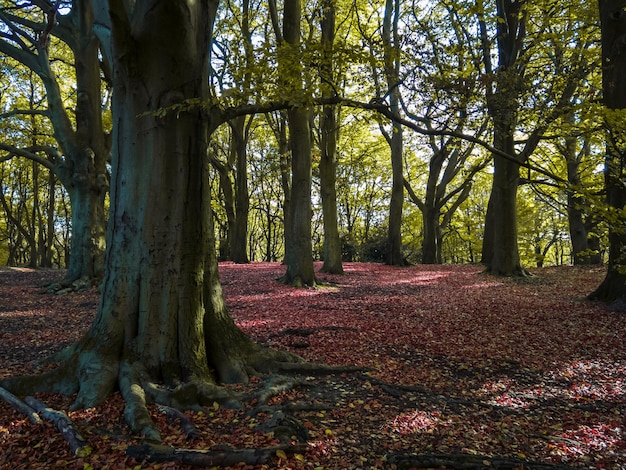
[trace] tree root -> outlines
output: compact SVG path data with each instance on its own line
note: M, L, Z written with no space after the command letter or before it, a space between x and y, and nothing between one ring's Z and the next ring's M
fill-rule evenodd
M362 366L337 366L315 363L281 363L277 370L284 373L295 374L304 374L320 376L327 375L336 375L344 373L363 373L375 370L371 368Z
M64 438L69 444L72 454L77 456L84 457L91 453L91 449L85 439L79 433L70 419L65 413L49 408L43 403L32 397L26 397L25 402L31 407L38 412L45 418L53 422Z
M193 423L185 414L174 408L163 405L157 405L157 409L169 419L167 420L171 423L177 421L179 421L181 429L185 434L187 439L190 440L195 439L200 437L200 434L196 428Z
M86 277L82 277L77 279L65 279L51 284L47 286L47 292L53 294L62 295L74 292L82 292L90 289L99 283L100 279Z
M407 470L413 468L442 468L464 470L495 469L500 470L513 470L522 468L526 470L574 470L574 467L560 464L554 464L532 461L513 457L491 456L486 456L467 454L396 454L388 457L388 463L395 464L398 470Z
M120 365L119 385L121 394L126 404L124 412L124 417L133 432L140 435L143 435L146 441L151 442L158 443L162 442L160 433L147 408L146 395L145 391L142 385L141 374L138 367L134 367L125 361Z
M269 464L279 453L290 454L304 452L307 446L302 445L282 445L255 449L251 448L245 449L220 448L211 450L176 449L168 446L157 446L144 444L140 446L130 446L125 453L139 462L144 461L160 463L165 462L176 462L187 465L203 467L224 466L232 466L242 463L253 465Z

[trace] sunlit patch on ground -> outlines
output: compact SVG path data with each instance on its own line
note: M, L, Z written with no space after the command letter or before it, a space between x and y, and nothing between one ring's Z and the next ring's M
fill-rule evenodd
M418 410L410 410L397 416L390 425L392 431L403 435L424 432L431 432L436 426L440 425L440 419L437 412L426 412Z

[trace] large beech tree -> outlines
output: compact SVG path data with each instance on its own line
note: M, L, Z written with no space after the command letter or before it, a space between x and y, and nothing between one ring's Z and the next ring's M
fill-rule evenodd
M110 37L114 72L111 205L102 296L93 325L80 341L62 353L60 366L42 376L2 380L1 385L20 395L41 390L77 395L73 408L96 406L118 387L127 403L125 418L133 430L153 440L160 440L159 432L150 419L145 405L148 400L182 407L231 399L214 382L245 381L251 372L270 369L280 361L295 359L290 355L263 349L238 330L225 307L219 282L210 207L207 144L209 133L226 120L217 107L206 110L190 109L177 113L154 112L189 99L208 99L208 52L218 0L139 0L131 3L123 0L92 0L103 40Z

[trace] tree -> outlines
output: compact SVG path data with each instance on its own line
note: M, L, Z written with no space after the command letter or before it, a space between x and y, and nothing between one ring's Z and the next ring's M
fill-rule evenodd
M392 178L391 196L389 205L388 244L386 258L386 263L392 265L402 265L406 264L402 249L402 215L404 199L403 148L403 126L394 120L391 133L383 132L391 148ZM389 107L392 112L398 114L400 110L401 93L400 88L400 34L399 25L401 0L386 0L383 20L382 39L384 47L384 69L388 90L385 95L389 97Z
M626 0L599 0L600 18L602 37L602 80L603 102L605 107L607 135L605 166L605 186L608 207L609 239L609 258L607 274L600 286L589 296L592 299L610 302L620 301L622 310L626 299L626 229L625 222L626 189L624 185L626 156L625 134L626 124L625 114L626 106L626 89L623 85L626 79L626 52L624 48L624 38L626 34Z
M208 100L208 53L218 0L159 1L141 0L132 4L119 0L92 0L103 40L110 36L113 68L113 135L111 204L102 295L95 321L83 338L63 353L59 367L39 377L21 377L0 381L1 385L20 395L44 390L77 395L73 408L96 406L118 387L127 404L125 417L133 431L145 435L148 440L160 440L160 436L146 409L146 400L183 407L229 400L229 395L213 383L243 381L255 370L268 370L284 359L293 360L292 356L263 349L238 330L225 307L219 281L211 217L207 146L210 133L229 118L216 105L204 110L193 106L176 114L162 109L191 100Z
M482 261L491 273L506 275L526 275L528 271L521 265L517 236L517 191L520 181L520 166L527 163L541 141L550 124L569 111L572 98L588 68L588 62L582 59L587 44L585 40L572 39L566 58L558 63L550 63L552 57L559 52L552 49L551 42L559 35L551 28L568 20L569 12L562 13L561 3L548 1L535 4L523 1L504 0L496 2L495 25L498 65L494 68L491 62L490 30L485 20L486 13L482 2L478 1L480 34L483 45L484 69L487 75L486 94L486 105L493 122L493 147L499 151L494 154L494 166L492 190L486 216L485 236L483 240ZM542 109L542 115L536 115L536 109ZM546 69L550 70L549 76L544 73Z
M511 155L516 155L515 138L518 110L518 101L525 69L524 63L520 61L526 34L526 25L528 14L523 1L504 0L497 2L497 22L498 66L495 75L495 89L487 88L487 105L493 120L493 133L494 147ZM520 262L517 235L517 218L516 195L519 182L519 163L495 154L492 191L487 210L482 262L487 265L487 270L496 274L525 274ZM486 73L495 74L490 62L491 51L485 46ZM481 34L484 42L487 43L487 33L485 23L481 19Z
M452 6L443 4L430 7L427 15L421 15L411 22L411 38L406 40L416 53L405 61L414 64L412 81L403 84L405 90L403 107L408 119L434 133L423 138L419 150L426 148L431 152L430 156L418 155L418 163L427 160L428 164L422 190L414 190L416 183L410 173L422 173L420 165L414 171L409 160L404 183L409 198L420 210L422 217L422 233L421 262L425 264L442 263L443 236L457 209L469 196L475 175L487 165L488 160L484 158L475 159L476 144L455 137L435 134L436 129L446 129L455 134L472 133L478 138L483 138L489 121L475 110L480 82L476 73L480 68L480 59L476 52L475 45L463 20Z
M82 278L92 283L101 278L103 269L105 220L104 199L109 186L106 164L110 151L103 125L101 91L100 53L99 44L94 31L94 16L89 2L77 1L71 3L72 8L68 14L62 15L57 12L61 2L25 2L16 9L12 7L0 9L0 19L7 31L0 40L0 53L11 57L37 74L45 88L48 108L43 114L50 119L59 149L41 146L18 148L4 142L0 146L10 156L19 156L31 159L53 171L68 192L72 206L72 247L68 269L64 283L70 283ZM54 57L50 55L50 44L58 38L71 50L75 66L76 96L72 117L68 110L59 81L53 67ZM1 117L8 118L23 111L16 110Z
M320 118L320 142L319 146L321 152L319 168L324 230L324 253L322 271L337 274L343 273L341 242L338 227L337 194L336 183L338 121L337 116L338 112L334 106L323 106ZM334 56L333 52L335 36L335 24L336 10L333 0L323 0L321 4L321 43L322 55L320 63L320 67L322 98L332 97L336 95L333 67L334 63Z
M291 154L291 177L288 226L289 233L286 238L285 259L287 270L283 278L283 282L297 286L314 286L316 282L313 264L311 229L312 210L311 205L312 163L312 148L310 122L311 111L309 107L301 104L297 106L290 106L287 110L289 129L289 146ZM283 13L283 28L281 33L278 27L276 3L272 0L270 3L279 50L278 62L287 98L296 102L302 102L304 96L301 60L301 23L302 5L300 0L285 2Z

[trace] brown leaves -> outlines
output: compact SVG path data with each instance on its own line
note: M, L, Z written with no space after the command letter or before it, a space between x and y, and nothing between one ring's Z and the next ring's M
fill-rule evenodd
M481 266L420 266L397 268L375 264L346 264L344 276L319 275L330 285L317 289L294 289L275 282L285 269L278 263L239 265L227 263L219 266L227 304L238 325L254 338L275 348L287 348L311 361L372 367L376 370L368 375L307 377L303 386L282 392L268 402L270 409L289 408L311 436L306 451L273 453L271 464L254 466L236 465L230 468L392 468L402 455L419 453L429 457L424 462L451 462L465 455L468 462L507 458L509 462L531 461L591 468L618 468L626 465L626 442L623 437L626 408L626 317L582 298L600 283L604 273L600 268L543 268L529 282L483 275ZM2 376L36 369L41 356L60 349L87 329L95 313L96 292L53 297L38 287L51 276L46 272L0 272L0 356L3 360ZM93 449L92 454L81 459L69 454L66 444L50 423L35 427L6 404L0 402L0 468L139 468L143 464L124 455L127 446L141 444L139 437L130 436L122 417L124 403L117 394L97 409L71 412L70 417ZM184 412L199 433L189 441L178 421L171 422L154 407L149 408L168 446L204 449L268 447L281 443L271 433L263 432L263 424L272 418L272 412L252 414L253 402L246 410L208 409L203 412ZM67 409L72 399L46 394L38 398L55 409ZM257 380L239 390L251 395L263 385ZM187 468L180 464L156 463L151 468Z

